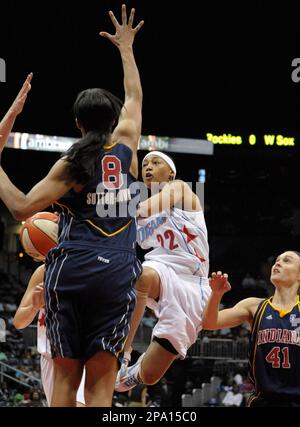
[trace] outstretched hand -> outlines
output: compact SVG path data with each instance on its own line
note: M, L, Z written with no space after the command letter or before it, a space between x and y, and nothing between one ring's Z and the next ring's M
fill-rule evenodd
M129 18L127 23L127 16L126 7L123 3L122 8L122 24L119 23L112 11L109 11L109 15L111 19L116 31L114 35L108 33L103 31L98 34L108 39L119 48L124 47L132 46L136 34L140 30L144 23L144 21L140 21L136 27L132 28L135 13L135 9L131 9Z
M14 101L10 108L10 112L17 116L19 114L22 112L26 99L28 94L31 89L31 81L34 73L30 73L27 77L22 87Z
M209 282L211 288L214 293L217 293L222 295L227 292L230 291L231 287L230 283L228 281L228 276L226 273L222 274L222 273L223 272L219 271L217 273L213 272L210 277Z

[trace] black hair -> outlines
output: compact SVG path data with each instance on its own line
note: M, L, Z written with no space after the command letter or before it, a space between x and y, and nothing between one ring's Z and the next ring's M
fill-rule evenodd
M105 144L109 135L117 124L123 104L121 100L106 90L98 88L94 88L85 90L79 93L73 107L74 114L85 135L70 147L63 157L69 163L68 174L70 179L84 185L95 175L97 161L101 150Z

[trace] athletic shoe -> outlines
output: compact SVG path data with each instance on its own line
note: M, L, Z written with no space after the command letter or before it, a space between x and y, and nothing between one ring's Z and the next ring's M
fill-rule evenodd
M144 355L145 354L142 354L134 365L130 366L127 368L127 372L125 376L123 375L121 376L124 372L119 371L117 377L115 385L115 391L120 392L125 392L133 388L137 385L142 383L138 376L142 359Z

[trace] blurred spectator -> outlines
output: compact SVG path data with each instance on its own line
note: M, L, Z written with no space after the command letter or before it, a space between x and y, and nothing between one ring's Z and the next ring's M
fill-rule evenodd
M6 382L2 382L1 384L0 382L0 401L3 400L4 400L8 399L9 395L9 390L8 390Z
M249 332L247 328L242 325L239 329L238 327L238 333L236 337L237 342L240 343L245 343L247 345L249 342Z
M143 325L152 329L153 329L157 321L157 318L148 310L146 310L144 315L142 319L142 325Z
M257 276L256 283L256 285L258 288L267 290L267 284L265 280L260 276Z
M161 407L172 407L173 392L172 388L170 384L167 380L166 377L164 377L160 380L161 390Z
M189 379L188 378L185 384L185 386L184 393L187 394L192 394L193 387L194 389L195 387L194 382Z
M43 406L42 397L42 395L40 391L36 389L32 389L31 393L30 394L30 399L26 406L34 407L38 407Z
M241 284L244 289L255 289L256 287L256 283L255 279L251 276L249 272L248 271L246 275L243 279L241 283Z
M241 374L240 373L236 373L233 377L234 383L238 385L238 386L242 385L243 381L243 378Z
M248 377L246 377L243 382L243 383L240 387L240 391L242 392L244 397L244 401L247 402L254 388L252 383L250 381Z
M235 383L233 383L232 390L228 390L225 395L222 401L222 405L228 407L237 407L241 406L243 399L243 395L239 390L239 385Z
M148 406L152 403L149 399L148 389L147 385L143 384L138 384L137 386L130 390L129 389L128 396L129 400L128 403L128 407L146 407Z
M14 395L13 399L14 405L15 406L19 406L20 403L24 401L24 395L18 392Z
M5 353L4 352L0 352L0 361L5 362L9 361L8 360L8 359Z
M225 329L221 329L219 332L219 336L221 337L230 338L232 337L231 330L230 328L223 328Z

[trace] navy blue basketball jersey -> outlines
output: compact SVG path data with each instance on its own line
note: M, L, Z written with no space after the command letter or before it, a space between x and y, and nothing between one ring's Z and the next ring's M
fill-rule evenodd
M122 144L116 144L111 146L105 146L99 153L95 176L77 193L73 188L54 204L54 209L60 213L59 220L59 243L68 242L82 242L99 246L112 247L120 249L134 249L136 240L136 230L135 213L139 198L138 184L135 179L130 173L132 154L130 148Z
M250 342L250 353L249 362L250 364L249 377L255 388L255 395L278 396L289 396L300 397L300 308L299 297L293 309L289 312L275 308L270 298L261 302L254 317L251 333Z

